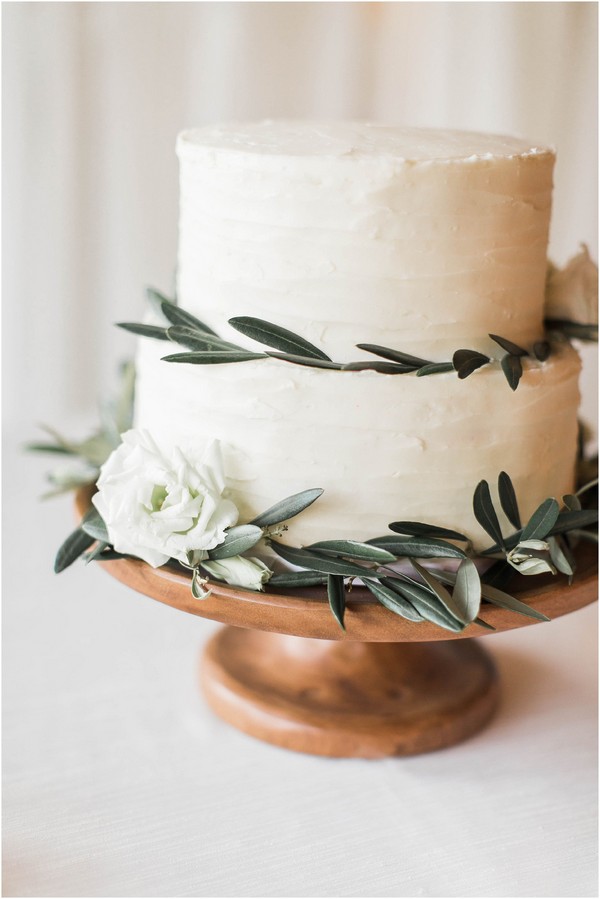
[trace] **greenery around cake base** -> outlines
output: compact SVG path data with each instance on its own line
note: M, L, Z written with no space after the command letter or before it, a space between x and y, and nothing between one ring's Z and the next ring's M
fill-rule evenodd
M388 533L364 541L328 540L297 548L280 541L289 521L318 500L323 491L313 487L279 502L249 522L228 527L220 544L204 553L190 553L186 559L168 559L167 565L191 570L191 593L199 602L211 595L210 582L219 580L247 587L249 570L256 588L274 592L312 586L325 586L331 612L343 629L347 595L358 581L389 611L415 623L428 621L457 634L473 623L487 629L492 627L480 617L488 603L541 621L547 617L505 591L514 572L525 575L562 574L571 581L577 569L573 550L580 540L597 540L597 511L586 507L597 485L597 477L590 480L574 494L545 500L525 523L521 518L517 497L508 473L500 472L497 487L501 507L513 530L503 534L487 481L480 481L473 493L474 517L492 541L483 552L474 552L466 535L429 523L398 520L390 523ZM77 467L50 473L51 495L86 485L94 487L103 464L120 446L121 433L130 427L134 372L130 364L122 370L122 389L116 401L103 408L101 428L84 442L73 442L50 430L51 442L31 444L29 449L69 458ZM86 563L131 557L114 550L106 524L94 506L58 549L54 571L61 572L81 557ZM248 553L259 551L261 543L293 569L276 573ZM490 566L480 575L476 560L487 560ZM453 561L456 571L437 567Z

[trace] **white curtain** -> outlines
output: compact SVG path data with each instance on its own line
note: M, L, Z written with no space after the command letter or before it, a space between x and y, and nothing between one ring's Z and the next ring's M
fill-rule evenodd
M346 3L169 2L165 3L6 3L3 8L4 250L3 254L5 418L10 425L32 426L35 421L59 422L90 413L95 400L113 381L117 360L132 354L134 339L112 327L112 321L140 319L145 283L169 290L176 259L178 187L174 143L178 130L221 120L277 117L354 118L520 134L558 147L551 255L561 263L585 240L596 255L597 223L597 8L595 3L428 3L424 2ZM588 351L585 396L588 418L593 414L593 357Z

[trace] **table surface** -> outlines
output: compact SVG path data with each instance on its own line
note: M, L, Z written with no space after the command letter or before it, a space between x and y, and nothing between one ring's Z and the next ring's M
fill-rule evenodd
M212 716L197 690L200 648L219 625L183 614L132 592L95 567L78 563L58 577L51 572L55 549L74 525L70 498L38 503L49 460L20 453L21 435L5 435L3 759L4 763L3 896L177 896L568 897L596 895L597 719L597 606L591 606L554 622L485 638L501 672L503 695L500 711L485 732L454 748L419 757L376 761L325 759L291 753L253 740Z

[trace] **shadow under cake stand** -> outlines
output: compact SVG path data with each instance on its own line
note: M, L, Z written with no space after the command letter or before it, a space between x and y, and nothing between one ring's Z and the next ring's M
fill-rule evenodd
M343 632L332 616L324 587L295 590L293 595L255 592L211 582L209 599L197 600L190 594L191 576L167 567L155 569L137 559L120 559L99 563L115 578L140 593L185 612L226 624L207 643L201 661L201 684L208 703L221 718L250 735L288 749L325 756L371 758L417 754L454 745L480 730L493 715L499 696L497 669L489 653L474 638L540 623L484 602L479 616L496 629L492 632L473 623L457 635L426 622L410 622L390 612L374 600L366 588L354 588L348 595ZM571 587L564 577L536 577L534 587L529 579L516 575L510 589L513 595L553 619L588 605L597 599L597 558L594 546L586 543L577 552L578 571ZM89 506L91 491L82 489L77 496L77 511L82 516Z

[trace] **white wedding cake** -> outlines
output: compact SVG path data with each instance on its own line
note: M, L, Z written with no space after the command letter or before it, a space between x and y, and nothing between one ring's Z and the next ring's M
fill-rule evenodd
M468 535L478 549L491 543L473 515L473 490L483 478L494 486L502 469L512 477L524 520L548 496L560 497L573 490L577 435L579 356L566 340L554 339L544 362L531 352L533 344L544 340L544 303L554 152L519 139L474 133L386 127L372 124L269 121L204 128L180 134L177 146L181 169L181 199L177 303L226 340L260 353L266 348L227 324L232 317L249 316L271 322L309 341L337 363L377 360L357 344L396 349L428 363L451 362L455 351L468 348L492 360L462 380L454 369L419 375L312 367L270 357L225 364L173 364L162 359L178 348L157 339L138 338L135 427L147 429L162 448L207 447L214 439L220 443L227 484L244 522L282 498L315 486L325 489L320 499L293 521L283 539L297 546L334 538L366 540L386 533L389 522L400 519L441 525ZM506 354L490 333L527 350L518 389L512 389L500 362Z

